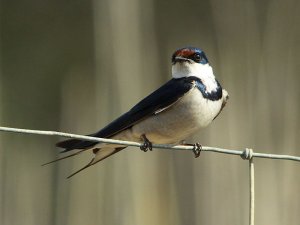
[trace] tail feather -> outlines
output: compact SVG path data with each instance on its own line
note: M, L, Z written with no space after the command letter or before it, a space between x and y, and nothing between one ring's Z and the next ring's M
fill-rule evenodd
M93 165L93 158L87 165L76 171L67 177L67 179L71 178L72 177L80 172L84 170L92 165Z
M73 139L68 139L57 143L56 146L65 149L60 153L64 153L73 150L80 150L76 152L67 156L59 158L55 160L53 160L42 165L42 166L50 164L67 158L75 156L83 152L88 150L92 150L95 155L93 159L86 165L80 169L76 171L67 177L67 178L71 178L72 177L78 173L93 165L114 154L127 147L107 146L96 146L98 147L94 146L100 142L91 141L87 141L71 138ZM90 136L94 136L94 134L90 134L92 135L87 135Z
M83 149L79 151L69 155L59 158L43 164L40 166L43 166L54 163L55 162L61 161L61 160L72 157L73 156L77 155L83 152L83 151L90 150L88 149Z
M82 171L93 165L94 165L99 162L109 157L127 147L120 147L118 148L103 148L98 150L100 151L97 151L94 157L87 165L76 171L67 177L68 180L70 178Z
M85 141L77 139L69 139L57 143L56 146L65 149L61 152L67 152L76 149L83 149L90 148L97 144L99 142L89 141Z

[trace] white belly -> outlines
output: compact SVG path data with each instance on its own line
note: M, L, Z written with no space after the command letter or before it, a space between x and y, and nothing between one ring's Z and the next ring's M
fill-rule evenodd
M221 109L222 99L216 101L212 101L205 99L197 88L194 88L175 104L167 109L138 123L128 130L123 133L119 138L136 141L140 140L140 136L144 133L151 142L163 144L167 143L172 144L183 140L200 129L209 125Z

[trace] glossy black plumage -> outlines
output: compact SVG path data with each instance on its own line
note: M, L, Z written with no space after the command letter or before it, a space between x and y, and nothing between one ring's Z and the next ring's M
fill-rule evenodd
M208 93L205 86L201 80L201 79L195 77L195 80L196 86L200 91L201 92L203 97L212 101L216 101L222 98L222 88L218 81L216 80L218 86L217 86L216 90L212 91L213 92Z
M172 79L158 89L142 100L130 110L109 124L101 130L96 133L88 135L91 136L104 138L108 138L126 129L131 127L138 122L154 114L159 111L163 111L163 109L168 107L174 103L179 99L193 87L196 77L185 77L184 78ZM77 140L75 139L69 139L64 141L63 141L56 144L57 147L65 148L66 149L62 152L66 152L75 149L81 149L90 148L96 144L97 142Z

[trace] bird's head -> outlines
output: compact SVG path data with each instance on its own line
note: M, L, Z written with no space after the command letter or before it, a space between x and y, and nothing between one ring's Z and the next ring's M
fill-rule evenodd
M193 76L199 77L201 79L205 79L209 77L214 77L212 69L204 52L200 49L193 47L187 47L179 49L172 55L172 74L173 78L179 78Z

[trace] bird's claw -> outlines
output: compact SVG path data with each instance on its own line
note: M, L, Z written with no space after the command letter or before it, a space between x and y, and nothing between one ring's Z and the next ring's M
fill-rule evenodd
M183 141L180 143L186 146L193 146L193 149L192 150L196 159L197 158L199 157L202 150L202 145L199 143L191 144L187 143L184 141Z
M193 143L193 148L194 146L193 150L192 150L195 156L195 158L198 158L199 157L202 150L202 145L199 143L195 143L194 145Z
M143 145L140 146L140 149L145 152L149 151L148 150L152 151L152 144L147 138L145 135L142 135L141 137L143 140L144 141Z

